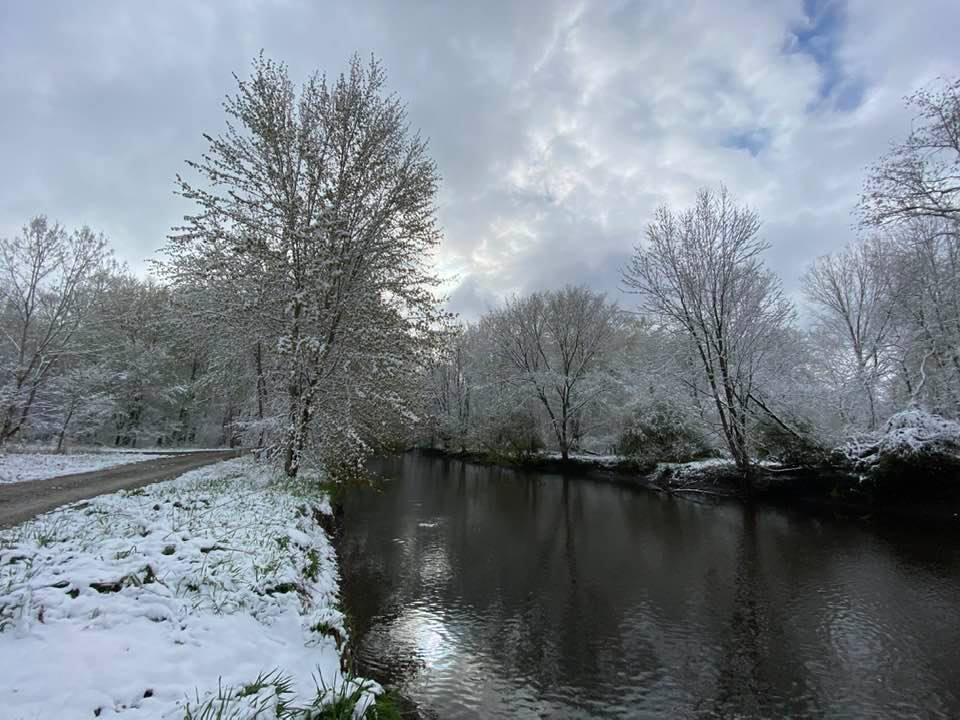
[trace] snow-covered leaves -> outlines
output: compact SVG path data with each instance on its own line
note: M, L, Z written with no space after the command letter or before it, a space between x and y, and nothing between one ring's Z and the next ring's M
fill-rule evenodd
M3 409L0 415L0 443L13 438L27 426L36 410L38 396L62 363L74 358L83 351L77 332L89 313L95 296L94 287L108 260L108 252L104 238L85 227L71 233L41 215L32 219L15 238L0 238L0 403Z
M251 78L238 80L238 91L225 105L229 121L225 133L209 139L209 152L189 166L201 176L200 184L180 179L180 193L197 204L197 211L171 237L162 271L180 291L204 297L240 353L257 353L257 383L247 393L256 396L256 428L282 428L282 435L262 438L282 453L287 472L294 474L308 456L362 457L381 437L382 419L399 426L417 414L414 375L432 353L434 331L440 319L428 263L439 237L433 205L439 177L422 138L410 133L400 99L385 92L385 73L380 63L351 60L349 72L331 83L319 75L311 76L297 92L284 66L261 57L254 62ZM279 420L266 424L268 414Z

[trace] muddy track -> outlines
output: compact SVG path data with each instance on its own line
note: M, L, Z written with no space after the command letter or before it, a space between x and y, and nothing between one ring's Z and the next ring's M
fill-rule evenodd
M172 479L188 471L240 455L243 451L226 450L218 451L186 453L89 472L66 475L52 478L0 485L0 529L12 526L60 506L99 495L143 486L152 483Z

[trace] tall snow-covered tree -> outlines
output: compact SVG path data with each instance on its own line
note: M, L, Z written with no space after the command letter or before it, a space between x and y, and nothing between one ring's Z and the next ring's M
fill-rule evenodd
M603 295L585 288L569 286L559 290L535 293L523 298L513 298L493 315L501 354L513 371L513 383L526 389L540 402L549 419L549 425L563 459L567 459L580 431L579 424L586 409L599 399L608 386L602 374L618 336L620 310Z
M442 350L429 366L426 382L430 401L430 428L432 442L438 440L445 449L455 447L461 450L466 450L471 422L471 398L475 377L471 377L469 351L470 339L476 332L462 325L451 329L446 337Z
M297 92L284 66L262 57L254 61L250 79L237 79L237 94L226 100L227 128L220 136L206 136L210 146L201 159L187 165L200 176L199 183L178 178L180 193L198 207L171 236L161 271L178 287L206 288L218 293L222 304L216 323L254 353L269 354L274 411L282 413L282 435L269 441L282 454L285 471L294 476L307 456L318 452L330 464L359 462L385 428L415 419L422 398L414 395L412 377L429 359L440 314L433 292L436 282L427 266L440 236L433 207L439 178L425 141L410 131L400 99L385 92L385 72L376 60L365 65L355 56L347 73L331 83L318 74L309 78Z
M759 372L794 311L782 292L778 279L765 267L761 256L767 245L759 238L760 218L754 210L736 204L724 187L717 191L701 190L693 207L678 213L663 205L647 230L647 244L638 244L628 265L623 269L624 288L641 296L644 308L653 317L692 340L716 415L731 456L747 478L751 465L751 415L757 410L778 421L758 383Z
M838 253L817 258L802 277L804 294L813 307L822 339L834 347L845 348L840 357L833 358L831 365L839 371L834 374L843 379L841 386L835 388L841 400L849 394L852 386L855 395L863 398L863 412L853 412L852 421L871 430L877 428L879 393L888 371L896 308L891 270L892 250L889 243L875 237L856 241Z
M894 317L896 334L896 356L905 393L900 404L920 404L930 410L953 417L960 415L960 221L931 218L913 218L894 229L895 249L891 271L895 285Z

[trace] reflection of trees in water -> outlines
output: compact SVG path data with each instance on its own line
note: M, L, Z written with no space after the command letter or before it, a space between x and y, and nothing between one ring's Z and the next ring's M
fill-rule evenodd
M734 588L730 629L722 644L722 652L718 669L716 695L714 699L714 711L721 716L736 712L757 715L761 712L761 699L767 692L762 677L761 664L765 653L762 647L766 631L766 601L758 565L756 515L752 507L744 513L741 538L737 545L737 557L735 565Z
M845 569L838 559L850 553L858 572L872 572L876 578L857 578L871 593L906 592L905 604L916 604L915 591L932 580L923 569L923 553L912 559L919 569L905 571L881 548L864 540L862 531L844 532L819 522L727 505L704 505L553 476L525 475L455 462L402 460L407 479L389 487L383 495L348 501L343 563L344 591L349 608L362 627L363 616L398 617L415 601L434 608L458 646L454 651L508 682L528 682L546 696L584 703L625 698L625 717L641 708L719 714L814 716L829 708L832 688L855 676L836 662L815 627L830 621L820 593L825 585L841 583ZM934 655L958 666L956 622L946 632L949 648L940 641ZM436 562L439 552L449 573L422 573L424 561ZM363 512L363 521L353 534L351 512ZM417 520L443 519L436 527L419 528ZM957 683L933 671L936 686ZM960 612L954 605L948 615L958 621ZM944 626L930 616L930 626Z

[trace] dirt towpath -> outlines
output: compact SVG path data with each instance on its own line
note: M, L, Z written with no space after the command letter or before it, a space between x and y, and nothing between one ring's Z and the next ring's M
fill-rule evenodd
M59 477L0 485L0 529L7 528L60 506L99 495L143 486L152 483L172 479L190 470L239 456L244 451L232 450L173 454L146 461L89 472L65 475Z

